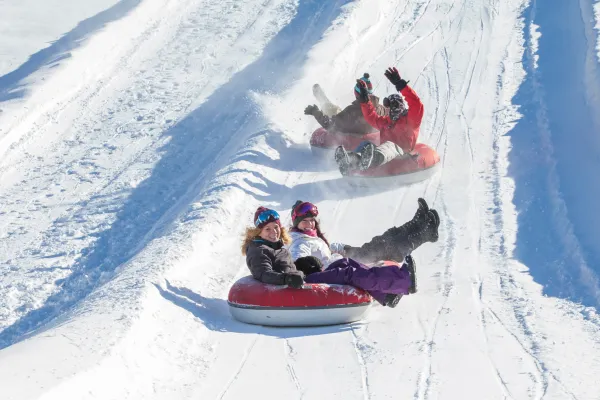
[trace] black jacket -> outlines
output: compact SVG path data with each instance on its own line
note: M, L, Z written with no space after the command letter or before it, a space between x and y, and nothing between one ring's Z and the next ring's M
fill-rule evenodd
M248 247L246 253L246 263L254 278L264 283L268 284L285 285L285 273L298 271L292 259L291 254L284 246L283 241L271 242L261 239L255 239Z
M332 133L338 133L361 136L378 130L371 126L364 118L361 107L360 102L356 100L336 115L329 117L324 114L319 110L315 112L314 117L321 126ZM387 115L387 110L380 104L378 96L370 95L370 99L374 106L378 115L383 116Z

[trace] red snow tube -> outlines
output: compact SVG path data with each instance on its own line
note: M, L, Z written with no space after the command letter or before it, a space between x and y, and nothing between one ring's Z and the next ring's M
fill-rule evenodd
M276 326L313 326L332 325L353 322L361 319L371 303L372 299L368 293L360 289L346 285L313 284L305 283L302 289L294 289L287 286L265 284L255 279L251 276L246 276L234 283L229 292L228 301L230 312L235 319L250 324Z
M379 167L371 168L364 171L357 170L352 172L347 178L354 182L372 183L377 180L385 181L386 184L390 183L399 184L409 184L419 182L429 178L439 169L440 163L440 158L437 152L432 148L425 144L417 143L413 152L414 156L395 159Z
M365 171L354 171L351 176L379 177L406 174L415 172L433 167L439 163L440 158L437 152L426 144L418 143L415 146L414 152L415 156L395 159L379 167L369 169Z
M352 183L361 186L369 186L375 183L382 183L386 185L404 185L419 182L427 179L434 175L439 168L440 156L434 149L423 143L417 143L413 152L416 155L412 157L398 158L377 168L372 168L365 171L355 171L347 177ZM313 154L317 152L333 159L333 149L342 144L346 150L355 150L362 141L370 141L376 145L380 144L379 131L362 136L354 136L331 133L323 128L318 128L311 137L310 143Z
M377 131L364 135L360 136L337 133L332 133L321 127L313 132L310 141L311 148L316 148L320 150L333 150L340 145L344 146L345 149L350 150L355 150L362 141L369 141L377 145L380 145L380 133Z

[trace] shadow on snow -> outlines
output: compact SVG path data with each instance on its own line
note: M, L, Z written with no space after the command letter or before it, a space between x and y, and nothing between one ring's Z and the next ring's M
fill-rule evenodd
M600 270L600 214L597 206L600 195L600 141L598 120L594 120L600 113L599 101L600 79L595 51L586 38L591 13L583 19L579 1L557 2L551 6L547 3L534 1L524 13L526 46L523 62L527 75L513 101L520 106L523 116L510 134L512 145L509 158L510 163L509 174L516 182L514 201L518 212L518 226L516 256L528 267L535 280L543 285L545 294L580 302L584 305L598 307L600 300L598 277ZM538 25L540 32L537 69L532 48L532 24Z
M229 313L229 306L226 300L215 298L208 298L200 295L185 287L174 287L167 280L165 289L155 284L156 288L162 297L177 306L189 312L195 317L201 320L202 324L211 330L221 332L229 332L259 334L281 338L288 338L314 336L350 331L362 325L360 322L336 325L316 327L270 327L246 324L233 319Z
M318 0L300 1L296 15L267 45L259 59L236 74L209 97L204 103L165 133L171 139L160 149L161 158L148 178L134 189L121 207L111 227L97 234L97 241L85 250L73 267L74 272L62 282L58 292L49 297L41 307L28 313L0 333L0 350L38 332L40 327L49 328L49 322L85 298L95 289L115 276L115 270L129 261L151 240L161 236L202 191L204 182L229 162L228 157L234 154L240 144L247 140L249 133L260 131L265 123L256 106L248 97L248 91L279 92L299 76L307 52L320 38L340 12L340 8L351 0L322 1ZM26 76L24 68L20 74Z

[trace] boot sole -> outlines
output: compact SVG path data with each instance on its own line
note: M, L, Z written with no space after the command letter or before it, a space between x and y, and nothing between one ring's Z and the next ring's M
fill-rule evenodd
M340 173L344 176L347 176L350 168L350 164L348 156L346 152L341 145L340 147L336 148L334 156L335 160L338 165Z
M385 305L390 308L395 308L398 304L400 300L402 297L402 295L396 295L393 300Z
M436 210L433 209L428 211L435 216L434 217L434 218L436 229L439 227L440 223L440 221L438 213Z
M433 217L433 221L435 228L435 234L433 242L436 242L439 238L438 230L440 223L439 215L438 214L436 210L429 210L428 213L428 215L432 215Z
M361 155L360 160L359 166L362 171L366 170L371 166L374 154L374 150L375 146L371 143L365 145L362 150L361 148L360 157Z
M411 276L411 281L412 283L410 288L409 289L409 294L413 294L417 292L417 283L416 268L416 264L413 259L410 255L405 258L405 261L408 269Z
M427 203L424 198L419 198L418 201L419 208L424 210L422 211L426 212L425 213L429 211L429 207Z
M430 209L427 203L423 198L419 198L418 201L418 209L413 220L415 220L415 219L420 222L426 222L428 213Z

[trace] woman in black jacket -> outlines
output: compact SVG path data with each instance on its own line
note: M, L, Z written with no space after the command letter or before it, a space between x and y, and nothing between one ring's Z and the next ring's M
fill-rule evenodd
M247 265L255 279L267 284L286 285L296 288L300 288L304 282L303 273L298 271L291 255L284 245L289 244L291 240L286 229L281 226L280 218L277 212L260 206L255 213L254 220L254 227L247 227L242 247L242 254L246 256Z

